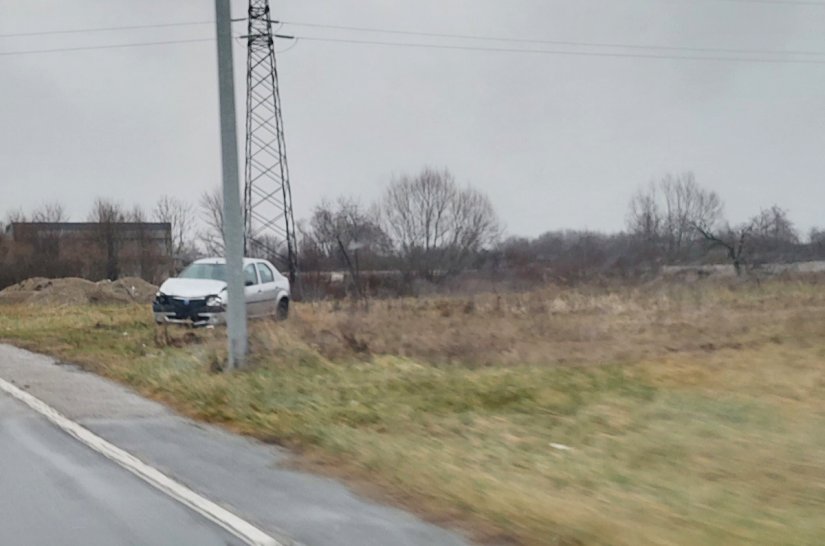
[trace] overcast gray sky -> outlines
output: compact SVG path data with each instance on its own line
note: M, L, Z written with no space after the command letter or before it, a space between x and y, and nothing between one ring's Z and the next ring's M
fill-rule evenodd
M802 231L825 224L822 214L825 196L825 64L783 64L602 57L396 47L311 41L315 37L515 48L684 55L679 52L448 40L285 25L282 32L305 37L278 57L296 219L306 218L321 198L348 194L370 203L394 175L416 172L426 165L449 168L460 183L470 183L490 194L510 234L533 235L557 228L623 229L627 201L637 187L665 173L692 170L701 184L719 192L733 223L775 203L787 209ZM62 201L74 220L84 220L95 196L150 207L163 192L191 201L220 182L217 88L214 42L31 55L2 55L14 51L213 37L213 25L79 34L0 38L0 215L17 206L29 211L44 201ZM710 48L825 51L825 6L751 0L370 0L272 1L274 16L283 21L549 40ZM0 34L115 26L212 20L211 0L26 0L0 0ZM235 64L239 114L243 114L245 49L236 43ZM234 1L235 16L245 15L245 1ZM825 62L825 55L792 57Z

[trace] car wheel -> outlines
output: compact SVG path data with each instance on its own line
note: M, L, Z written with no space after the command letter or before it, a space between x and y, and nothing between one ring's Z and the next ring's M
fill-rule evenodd
M278 301L275 317L278 321L286 320L288 318L289 310L289 301L287 298L283 298Z

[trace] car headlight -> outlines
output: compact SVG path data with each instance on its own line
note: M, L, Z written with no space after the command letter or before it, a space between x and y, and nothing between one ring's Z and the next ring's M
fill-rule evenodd
M222 298L219 296L209 296L206 300L206 306L211 307L218 307L223 306L224 303Z
M160 304L166 304L167 302L167 296L161 292L159 290L155 295L155 301Z

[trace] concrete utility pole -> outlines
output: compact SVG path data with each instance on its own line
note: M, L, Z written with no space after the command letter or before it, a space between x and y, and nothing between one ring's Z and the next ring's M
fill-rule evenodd
M247 352L247 328L243 273L243 227L240 198L235 108L230 5L230 0L215 0L219 90L220 100L220 120L222 155L224 235L228 297L227 310L228 343L229 349L229 369L244 366Z

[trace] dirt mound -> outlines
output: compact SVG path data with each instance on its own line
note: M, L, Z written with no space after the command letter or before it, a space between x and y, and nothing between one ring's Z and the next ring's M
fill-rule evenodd
M138 277L124 277L111 283L111 289L117 293L124 293L134 301L142 303L150 303L157 292L158 287Z
M94 282L79 278L64 278L52 279L36 277L28 279L0 291L0 303L12 304L23 303L54 306L60 305L109 304L149 303L157 290L155 286L139 278L127 277L113 282L108 280Z

